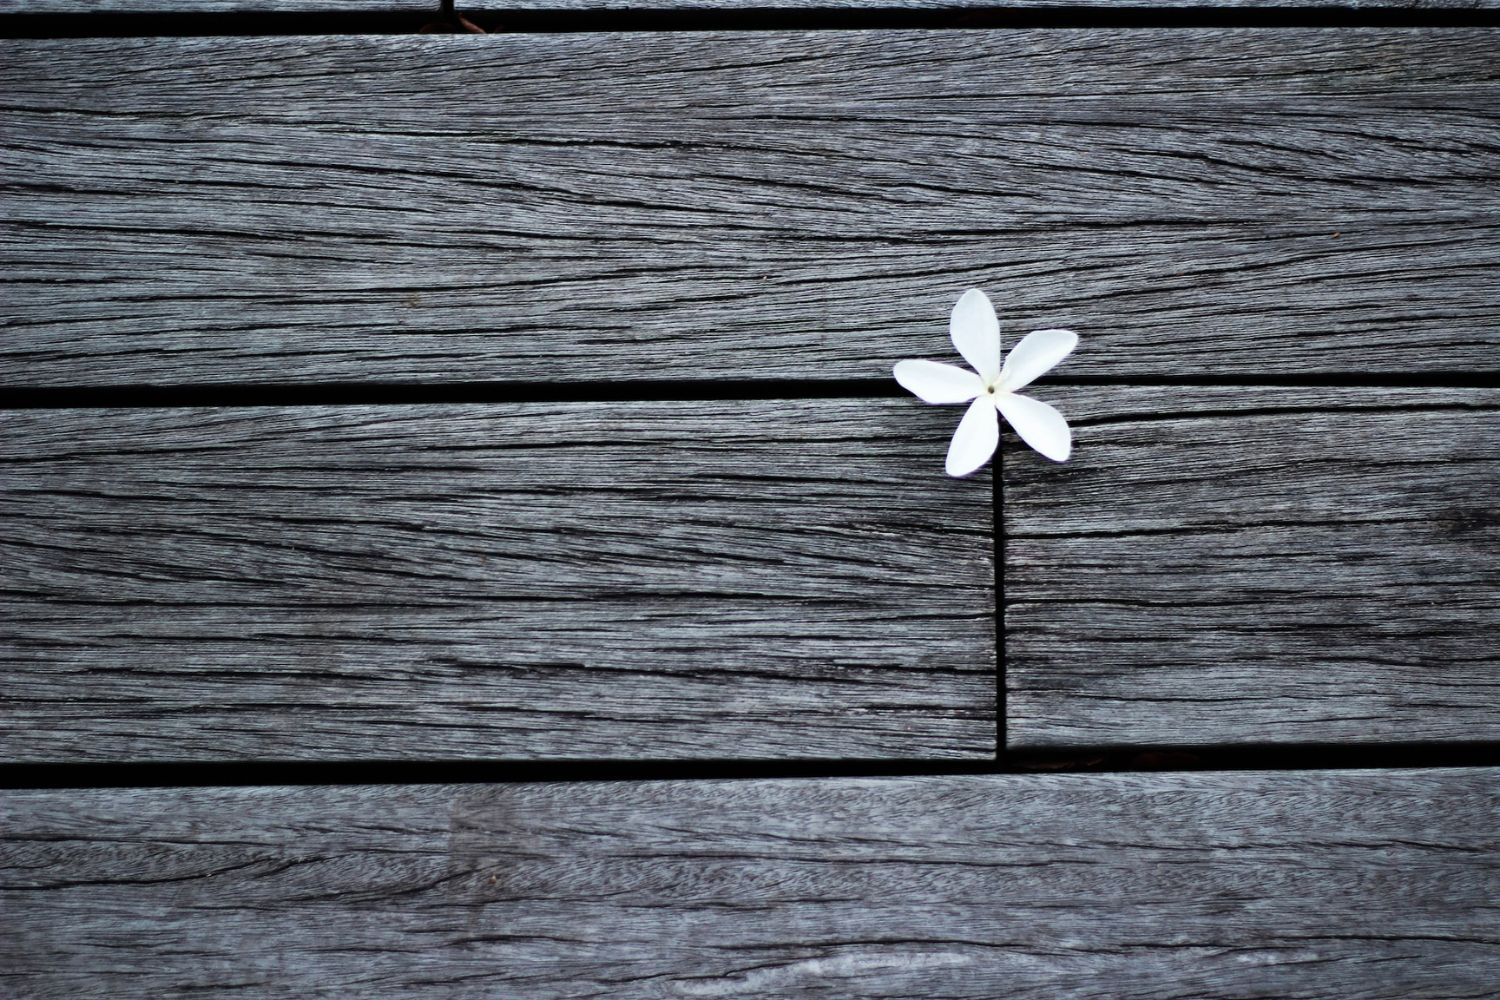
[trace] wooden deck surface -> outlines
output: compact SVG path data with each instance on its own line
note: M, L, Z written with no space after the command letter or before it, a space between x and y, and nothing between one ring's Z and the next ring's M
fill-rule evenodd
M393 997L957 997L1356 996L1374 998L1488 996L1499 978L1500 813L1494 769L1459 770L998 776L496 785L21 791L0 800L0 875L13 926L3 978L24 997L153 997L204 991Z
M1072 417L1081 443L1065 477L1015 447L1004 458L1006 727L1013 746L1474 741L1500 741L1500 417L1500 392L1494 389L1247 386L1054 389L1051 399Z
M9 471L0 506L0 558L7 566L0 604L0 645L7 649L3 759L41 761L665 757L993 757L996 727L993 515L989 483L940 477L950 417L893 400L803 400L717 401L674 402L22 410L0 415L0 465Z
M0 998L365 997L1495 997L1500 969L1500 19L1493 2L1156 5L826 0L501 0L455 6L493 34L471 34L433 0L0 0ZM1062 409L1075 430L1072 461L1049 463L1006 432L995 470L951 481L941 464L958 409L923 406L889 379L897 359L949 359L947 309L974 285L994 297L1008 342L1038 326L1078 329L1078 353L1028 391Z
M830 11L976 11L1022 9L1067 9L1081 6L1068 0L648 0L455 0L450 6L465 15L549 12L624 11L719 12ZM382 13L415 11L438 13L443 0L0 0L0 14L59 14L74 15L122 13L343 14ZM1149 5L1136 0L1095 0L1090 6L1097 8L1282 8L1308 7L1384 11L1482 11L1494 8L1499 0L1211 0L1153 0Z
M0 91L9 94L0 168L15 183L0 231L0 291L9 303L0 384L19 388L159 384L559 382L888 378L892 362L942 351L946 310L967 286L985 286L1012 330L1069 325L1088 337L1060 378L1442 377L1500 371L1500 336L1493 323L1500 216L1500 91L1493 29L1219 29L605 33L537 35L13 40L0 46Z

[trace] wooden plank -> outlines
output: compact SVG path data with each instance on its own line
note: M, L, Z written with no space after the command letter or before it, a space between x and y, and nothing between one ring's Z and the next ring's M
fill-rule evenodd
M1047 394L1076 424L1077 451L1065 469L1013 449L1004 461L1005 641L1008 740L1016 746L1488 740L1500 739L1500 522L1494 510L1500 482L1500 393L1493 390L1247 388L1055 388Z
M940 11L1047 8L1077 8L1077 0L474 0L455 4L461 12L503 14L508 12L567 11L696 11L735 12L806 10L837 11L881 10ZM440 0L0 0L0 14L177 13L314 13L438 11ZM1093 0L1094 7L1158 8L1203 7L1264 8L1311 7L1360 9L1447 10L1487 9L1495 7L1500 0Z
M0 236L0 384L14 387L352 380L393 382L886 377L894 360L944 353L947 310L966 286L988 288L1010 330L1066 325L1085 334L1072 374L1146 377L1283 372L1427 374L1500 370L1495 290L1500 281L1500 80L1493 71L1500 30L1049 30L575 34L449 37L19 40L0 43L0 170L8 180Z
M0 14L47 15L132 14L186 14L193 15L231 13L282 14L343 14L438 13L441 0L0 0ZM350 31L358 31L358 22L350 22Z
M468 2L457 2L460 12L503 14L508 12L569 11L701 11L732 12L806 10L835 11L881 10L944 11L1051 8L1078 8L1077 0L499 0ZM180 13L313 13L437 11L439 0L0 0L0 14ZM1155 8L1284 8L1310 7L1360 9L1438 10L1483 10L1495 7L1500 0L1093 0L1092 7Z
M1387 998L1487 996L1500 977L1494 901L1500 897L1500 771L1476 770L1148 774L435 786L10 791L0 794L1 977L27 998L153 997L246 990L256 994L531 998L723 996L1281 998L1294 995Z
M954 413L906 401L764 401L0 411L0 756L9 761L526 758L991 757L995 750L995 642L992 490L987 475L957 483L940 472Z
M1500 0L1089 0L1088 4L1074 0L459 0L458 9L469 13L544 10L555 11L600 10L739 11L762 10L791 10L970 11L1047 8L1072 9L1124 8L1130 10L1186 8L1307 8L1363 10L1483 10L1495 7ZM1075 23L1082 23L1089 14L1083 11Z

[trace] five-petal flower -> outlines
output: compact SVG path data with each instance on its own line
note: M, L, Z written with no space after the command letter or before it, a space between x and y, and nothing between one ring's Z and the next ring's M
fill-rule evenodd
M978 470L991 458L999 443L999 414L1003 414L1022 440L1049 459L1066 462L1071 452L1071 432L1064 418L1050 405L1016 393L1059 363L1075 348L1079 337L1068 329L1049 329L1030 332L1012 349L1002 365L999 324L989 298L981 291L973 288L961 295L950 316L950 335L956 349L975 371L926 360L903 360L894 367L894 375L899 384L929 404L970 403L952 438L944 466L949 476L966 476Z

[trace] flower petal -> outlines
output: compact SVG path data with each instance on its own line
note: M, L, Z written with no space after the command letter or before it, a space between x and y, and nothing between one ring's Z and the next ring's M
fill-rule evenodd
M985 386L977 374L955 366L926 360L904 360L895 365L893 374L900 385L927 403L946 404L967 402L983 392Z
M999 442L999 425L995 406L991 402L990 397L986 395L975 399L970 405L955 431L947 454L945 466L948 475L955 477L967 476L980 468L992 457Z
M999 326L992 304L983 291L971 288L961 296L953 308L950 319L950 336L956 349L986 382L993 380L1000 371L1001 344Z
M1015 391L1028 385L1063 360L1078 344L1078 335L1072 331L1063 329L1047 329L1030 332L1011 350L1005 360L1001 375L1001 384L1007 391Z
M994 395L994 403L1024 442L1047 458L1060 462L1068 460L1071 452L1071 431L1062 415L1050 405L1028 397L1005 393Z

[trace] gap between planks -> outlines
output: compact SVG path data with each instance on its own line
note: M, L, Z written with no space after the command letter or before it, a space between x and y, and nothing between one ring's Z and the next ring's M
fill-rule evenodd
M707 781L989 776L1041 774L1122 774L1274 771L1325 772L1406 769L1500 769L1500 741L1461 743L1396 743L1372 746L1340 744L1266 744L1222 746L1103 746L1049 749L1009 748L994 760L807 759L589 760L396 760L332 763L311 761L115 764L0 764L0 789L261 787L480 784L516 785L594 782Z
M206 386L187 384L104 386L78 385L37 388L7 388L0 400L0 410L129 408L287 407L337 405L410 405L464 403L556 403L579 399L579 385L567 382L482 382L385 383L237 384ZM889 376L830 380L754 379L710 380L706 379L612 382L590 387L589 398L609 402L679 402L721 400L748 401L842 399L908 399L912 397ZM1107 387L1171 390L1181 388L1238 388L1248 390L1271 388L1377 388L1442 389L1491 388L1500 385L1500 377L1486 373L1428 373L1408 375L1348 373L1308 375L1184 376L1150 379L1129 377L1050 375L1042 385L1061 389Z

